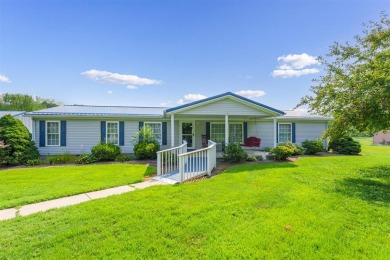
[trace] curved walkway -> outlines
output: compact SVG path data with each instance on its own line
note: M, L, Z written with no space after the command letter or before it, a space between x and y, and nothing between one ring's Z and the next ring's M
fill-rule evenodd
M3 220L15 218L17 216L25 216L39 212L43 212L55 208L59 208L77 204L92 200L98 199L129 192L139 189L143 189L149 187L157 185L167 185L168 183L156 180L151 179L146 181L139 183L129 185L125 185L117 187L96 191L84 193L67 197L46 201L25 205L19 208L12 208L8 209L0 210L0 220Z

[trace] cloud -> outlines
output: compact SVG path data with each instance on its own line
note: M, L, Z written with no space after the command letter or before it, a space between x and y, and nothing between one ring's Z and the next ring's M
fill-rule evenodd
M159 84L162 82L159 80L150 79L146 78L142 78L135 75L121 74L105 71L92 69L81 73L81 75L85 76L87 78L97 81L97 82L113 84L129 84L141 86L144 85L148 85Z
M11 80L7 77L3 75L0 74L0 82L5 83L11 83Z
M138 89L138 87L137 86L129 85L128 84L127 89L132 90Z
M319 62L315 56L311 56L305 53L301 54L290 54L278 57L277 60L282 64L276 68L278 69L273 70L272 75L274 77L288 78L293 77L298 77L304 75L315 74L319 72L319 69L315 68L305 68L312 65L319 65Z
M260 97L265 95L266 93L264 91L260 90L243 90L241 91L235 92L235 94L248 98Z
M167 101L169 102L161 102L160 105L164 107L166 107L172 103L172 101Z
M196 101L199 100L207 98L208 97L201 94L185 94L183 98L177 101L178 104L183 104Z
M110 95L114 92L110 90L109 90L106 92Z

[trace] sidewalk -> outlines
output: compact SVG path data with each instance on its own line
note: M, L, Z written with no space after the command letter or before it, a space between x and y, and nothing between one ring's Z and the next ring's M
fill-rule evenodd
M143 189L149 187L157 185L167 185L167 183L151 179L146 181L139 183L129 185L125 185L113 188L90 192L57 199L21 206L19 209L13 208L0 210L0 221L3 220L15 218L18 215L25 216L39 212L47 211L47 210L55 208L59 208L77 204L92 200L98 199L129 192L139 189Z

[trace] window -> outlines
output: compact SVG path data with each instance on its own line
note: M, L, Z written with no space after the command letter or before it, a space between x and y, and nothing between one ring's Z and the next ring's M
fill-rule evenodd
M150 127L157 141L161 144L162 142L162 124L159 122L145 122L144 125Z
M292 138L292 125L289 123L285 124L279 123L278 128L278 141L279 143L288 142L288 141L291 142Z
M46 146L59 146L60 144L60 122L58 121L47 121L46 124Z
M232 143L239 143L243 142L243 124L241 123L230 123L229 126L229 142ZM211 123L211 140L212 140L217 143L225 143L225 124L223 123Z
M119 123L117 122L107 122L106 125L107 132L106 133L106 143L111 144L119 145Z

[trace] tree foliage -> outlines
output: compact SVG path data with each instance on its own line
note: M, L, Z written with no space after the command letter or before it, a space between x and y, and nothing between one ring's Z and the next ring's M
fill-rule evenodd
M5 93L5 94L0 96L0 110L13 111L31 111L48 108L58 106L60 103L54 100L41 98L42 97L34 97L29 95Z
M334 136L341 136L346 134L351 127L361 132L375 132L381 130L390 129L390 21L385 13L382 13L379 22L372 21L364 26L363 35L356 35L354 44L347 43L343 44L336 42L331 46L326 58L319 57L319 61L325 66L325 74L314 80L318 84L310 88L314 95L304 97L298 106L308 105L310 110L325 116L333 116L335 119L328 130L327 135Z

